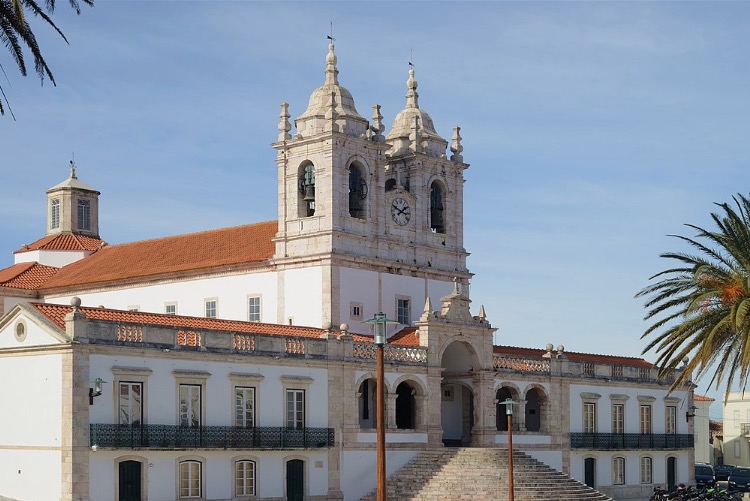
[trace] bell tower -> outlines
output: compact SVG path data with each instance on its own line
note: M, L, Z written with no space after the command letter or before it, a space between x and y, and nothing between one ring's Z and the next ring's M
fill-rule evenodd
M47 223L46 236L66 233L86 236L99 239L98 214L98 198L101 193L79 180L76 175L75 163L71 159L69 177L61 183L47 190Z

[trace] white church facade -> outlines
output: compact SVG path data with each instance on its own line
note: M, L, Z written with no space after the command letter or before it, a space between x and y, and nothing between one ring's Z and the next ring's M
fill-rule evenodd
M369 121L358 114L351 94L338 83L337 59L331 43L326 59L325 83L312 93L307 109L291 124L288 104L282 104L276 143L278 178L278 220L118 245L106 245L99 237L98 191L79 180L73 167L68 179L47 191L47 235L15 252L15 263L0 273L0 494L26 501L243 500L358 500L375 487L375 349L368 320L380 311L392 319L385 351L387 465L389 476L424 449L447 447L504 447L508 441L503 400L514 399L513 447L617 499L647 498L654 486L690 482L694 462L691 386L669 392L672 378L659 378L657 369L641 358L565 352L564 347L493 346L494 330L482 307L471 313L463 232L464 160L458 126L448 142L437 133L429 116L419 105L414 69L408 73L406 107L396 115L388 132L377 104Z

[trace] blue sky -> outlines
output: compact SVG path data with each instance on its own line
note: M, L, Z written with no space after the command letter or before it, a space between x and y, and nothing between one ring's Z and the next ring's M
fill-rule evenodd
M372 104L381 104L387 126L404 105L409 56L412 50L422 107L431 114L439 133L449 139L452 126L461 125L466 171L465 242L474 279L471 288L474 311L483 303L500 344L536 347L564 344L567 350L638 356L645 345L639 338L646 327L642 302L632 296L669 263L657 257L661 252L683 248L669 233L693 234L683 223L709 225L714 202L728 201L736 192L748 193L750 54L750 3L742 2L522 2L383 2L101 1L78 17L61 1L54 18L70 40L69 47L37 21L35 30L59 85L40 85L34 75L22 79L4 49L0 58L8 77L2 84L18 119L0 118L2 134L0 161L0 267L12 264L12 251L44 235L46 189L65 179L73 151L80 179L101 191L100 235L112 244L276 218L276 170L271 142L276 138L280 102L289 102L293 118L303 113L310 93L324 81L326 38L333 20L340 82L352 92L360 114L369 118Z

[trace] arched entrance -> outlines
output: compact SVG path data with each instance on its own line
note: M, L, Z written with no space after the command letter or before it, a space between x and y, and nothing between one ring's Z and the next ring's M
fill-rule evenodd
M454 341L444 350L441 360L441 365L444 369L441 388L441 424L443 431L443 443L447 446L468 446L472 444L472 433L476 419L474 405L474 368L479 366L478 360L472 347L467 343L459 341Z

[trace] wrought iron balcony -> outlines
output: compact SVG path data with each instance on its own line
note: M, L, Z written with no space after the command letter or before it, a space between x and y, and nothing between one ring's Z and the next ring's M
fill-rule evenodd
M745 436L746 437L750 437L750 423L744 422L746 423L741 423L741 435Z
M133 449L266 449L276 450L328 448L334 445L334 428L308 428L296 429L281 427L259 427L247 428L224 426L185 427L174 425L146 424L142 425L90 424L90 445L102 448Z
M648 449L656 450L677 449L688 449L694 447L694 436L690 434L649 434L627 433L571 433L571 448L605 450L625 450Z

